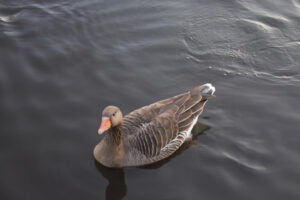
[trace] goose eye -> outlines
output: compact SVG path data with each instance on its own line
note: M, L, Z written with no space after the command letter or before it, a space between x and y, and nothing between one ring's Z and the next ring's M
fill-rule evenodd
M115 113L113 113L113 116L115 116Z

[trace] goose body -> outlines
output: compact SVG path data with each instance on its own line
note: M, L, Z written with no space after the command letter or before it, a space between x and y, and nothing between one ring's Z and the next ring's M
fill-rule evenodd
M194 88L188 92L151 104L135 110L123 117L120 109L114 106L109 106L104 109L102 115L102 121L101 126L98 132L100 134L105 133L105 135L98 145L94 148L94 156L96 160L105 166L117 168L124 167L145 165L159 161L171 155L189 138L191 138L191 131L203 109L205 104L209 98L214 97L215 88L209 83Z

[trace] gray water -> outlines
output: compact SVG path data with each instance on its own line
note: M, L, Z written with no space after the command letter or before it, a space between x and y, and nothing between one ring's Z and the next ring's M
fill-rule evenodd
M257 1L235 0L138 1L134 0L71 0L20 0L10 1L0 0L0 120L0 200L25 199L126 199L161 200L226 199L231 200L284 199L295 200L300 198L300 54L300 0L273 0ZM158 164L144 168L108 169L96 163L93 158L93 147L103 138L97 135L102 109L109 104L118 105L125 114L144 105L187 91L193 87L208 82L215 86L217 98L210 100L199 120L196 140L196 144L183 148L172 157Z

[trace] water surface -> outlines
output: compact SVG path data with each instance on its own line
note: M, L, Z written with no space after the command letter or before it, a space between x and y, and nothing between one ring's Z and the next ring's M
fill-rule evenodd
M228 0L146 1L56 0L42 1L32 0L16 1L0 1L0 90L1 94L0 185L0 199L103 199L232 199L284 199L295 200L300 198L300 149L299 145L300 139L300 104L300 0L275 1L271 0L262 1ZM122 170L110 170L97 164L92 157L93 147L102 139L97 134L101 110L108 104L118 105L125 114L144 105L187 91L192 87L208 82L216 86L217 98L209 101L199 120L202 129L197 131L196 144L184 149L168 160L148 168L130 168Z

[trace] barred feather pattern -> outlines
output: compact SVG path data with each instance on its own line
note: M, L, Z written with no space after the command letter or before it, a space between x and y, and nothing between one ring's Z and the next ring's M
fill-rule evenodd
M191 137L191 131L199 116L203 110L206 100L207 99L202 99L201 93L193 94L189 92L181 95L146 106L125 116L123 122L123 134L129 135L129 144L133 147L131 152L134 156L135 160L133 161L128 160L128 165L143 165L157 161L167 157L176 151L184 142L186 138Z

